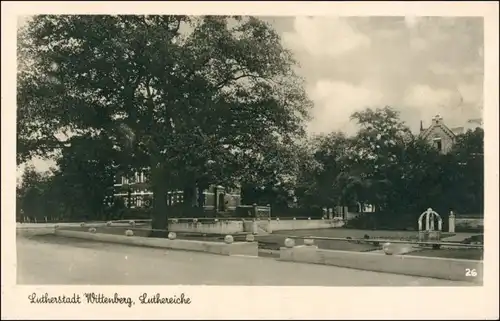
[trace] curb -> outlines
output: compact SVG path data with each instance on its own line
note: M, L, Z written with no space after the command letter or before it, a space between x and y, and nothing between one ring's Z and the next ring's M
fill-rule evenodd
M132 236L127 236L98 233L93 233L76 231L57 230L53 233L57 236L84 239L102 242L157 248L201 252L228 256L241 255L258 257L258 242L236 242L228 244L223 242L214 242L191 240L186 240L176 239L172 240L164 238L152 238Z

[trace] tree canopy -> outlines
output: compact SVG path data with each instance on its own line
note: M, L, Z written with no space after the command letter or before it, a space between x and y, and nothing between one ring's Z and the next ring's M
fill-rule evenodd
M202 187L214 182L229 185L246 180L257 180L254 174L275 163L277 146L291 144L304 135L303 125L311 106L299 77L294 72L295 61L290 53L282 47L279 36L269 25L254 17L207 16L199 17L173 16L141 16L44 15L34 17L19 34L18 113L18 163L35 156L52 157L77 144L84 144L93 150L99 150L119 169L150 167L157 225L164 227L166 220L163 196L167 189Z

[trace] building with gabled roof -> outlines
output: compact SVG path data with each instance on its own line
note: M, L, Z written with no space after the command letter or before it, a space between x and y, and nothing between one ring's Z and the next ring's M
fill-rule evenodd
M454 131L444 124L443 119L440 115L437 115L432 118L432 124L427 128L423 129L423 124L421 121L420 133L420 137L428 141L443 154L450 152L455 142L457 134Z
M482 127L482 119L472 119L468 120L465 126L450 128L443 122L443 118L439 115L437 115L432 118L432 124L427 128L423 128L423 123L421 120L420 131L420 137L428 141L443 154L450 152L454 144L455 144L457 135L463 134L467 132L467 130L472 130L478 127Z

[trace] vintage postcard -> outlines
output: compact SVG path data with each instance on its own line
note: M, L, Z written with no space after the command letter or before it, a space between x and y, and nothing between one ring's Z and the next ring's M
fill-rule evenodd
M111 2L2 2L2 319L74 318L181 319L400 319L498 319L498 2L431 3L391 2Z

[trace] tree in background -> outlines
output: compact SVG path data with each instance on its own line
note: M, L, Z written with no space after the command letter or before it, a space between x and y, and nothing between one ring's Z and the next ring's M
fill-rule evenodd
M303 124L312 103L307 99L301 80L293 71L294 61L290 53L283 48L276 32L261 20L252 17L118 16L37 16L21 31L18 42L21 64L18 76L18 162L24 161L35 155L49 157L72 146L78 138L88 137L106 141L113 153L112 158L121 171L149 167L154 198L153 207L153 229L164 229L167 224L166 191L173 189L191 190L195 187L202 189L213 183L230 186L240 182L256 180L253 174L260 171L263 164L274 164L276 145L288 146L304 135Z
M334 133L317 137L310 145L309 157L302 157L298 184L296 188L300 205L333 207L337 205L362 208L363 204L375 205L380 224L404 227L413 226L419 214L430 207L445 215L451 210L474 213L482 211L483 195L483 129L477 129L458 136L453 150L448 155L442 155L426 141L412 134L393 108L384 108L368 109L353 114L352 118L361 126L358 132L352 137Z
M54 191L50 183L54 175L53 170L48 171L43 173L38 171L32 166L26 166L22 175L20 184L16 188L16 221L24 221L24 217L29 217L31 221L36 219L39 222L43 222L46 216L52 216L54 211L57 210L58 204L54 202L52 197Z
M452 207L456 212L463 213L483 213L484 209L484 131L481 127L474 130L470 130L463 134L457 137L457 141L452 150L449 164L454 173L455 180L454 184L455 188L453 192L455 203ZM456 197L457 194L461 197Z

